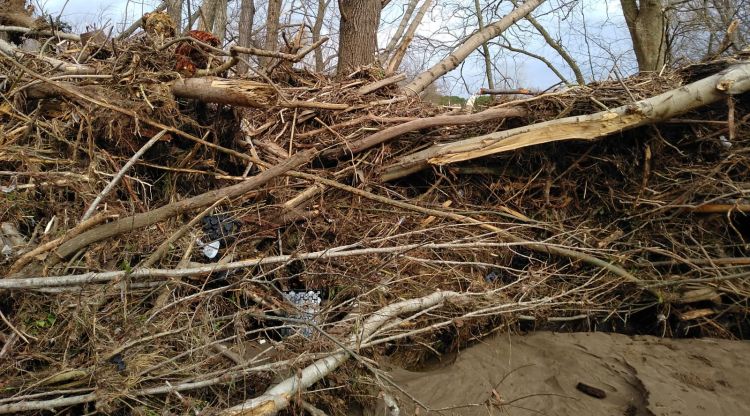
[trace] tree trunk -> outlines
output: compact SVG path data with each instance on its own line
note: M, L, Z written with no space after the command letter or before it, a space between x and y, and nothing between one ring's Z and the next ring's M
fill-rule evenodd
M470 55L475 50L485 42L498 36L510 26L530 13L537 7L545 1L543 0L528 0L524 3L515 9L498 21L487 26L482 30L476 32L466 40L453 52L437 64L428 70L420 74L410 83L405 88L406 92L412 94L419 94L428 86L445 74L454 69Z
M238 44L239 46L248 48L252 46L252 41L251 36L255 12L254 0L241 0L238 34ZM242 58L238 65L238 70L240 74L245 74L249 68L245 62L250 56L246 54L239 54L240 58Z
M389 41L385 49L382 53L380 57L383 62L387 61L390 55L396 47L406 28L415 10L419 0L409 0L407 8L401 21L396 31Z
M372 64L376 62L377 46L377 33L382 7L381 0L339 0L339 6L341 14L337 73L340 75L348 73L354 70L358 67Z
M216 11L220 0L205 0L200 8L201 14L201 24L199 24L199 29L205 31L212 32L216 16Z
M666 20L664 8L661 0L621 0L624 17L630 33L638 65L640 71L659 71L666 62L667 58L666 27Z
M281 8L282 4L281 0L268 0L268 7L266 23L266 36L264 45L264 49L272 51L276 51L278 48L278 43L279 27ZM260 60L261 67L265 67L270 61L270 59L266 57L262 57Z
M182 14L183 0L169 0L167 3L167 12L174 23L176 28L177 32L180 32L182 25ZM179 33L176 34L179 35Z
M532 16L528 15L526 18L536 29L542 36L550 47L552 47L563 59L570 67L574 74L577 82L580 86L585 84L585 80L579 66L569 53L565 50L561 44L551 36L549 32ZM517 1L513 0L514 5L517 5Z
M426 0L423 4L415 17L412 21L401 43L388 64L387 74L390 75L396 71L400 65L407 51L409 45L413 39L414 35L424 16L432 4L432 0Z
M592 140L610 134L675 117L697 108L725 99L729 95L741 94L750 90L750 63L743 63L729 68L717 74L648 99L609 110L589 115L563 118L475 137L451 143L434 145L422 151L404 157L383 170L381 179L385 181L396 179L418 171L431 165L443 165L477 158L539 144L567 140Z
M318 0L318 4L316 16L312 31L312 37L313 43L318 41L320 39L326 10L331 0ZM321 48L317 48L314 52L316 72L323 72L325 68L324 67L323 52Z
M215 12L215 18L212 30L219 40L220 44L223 44L225 39L227 24L227 14L228 0L218 0Z

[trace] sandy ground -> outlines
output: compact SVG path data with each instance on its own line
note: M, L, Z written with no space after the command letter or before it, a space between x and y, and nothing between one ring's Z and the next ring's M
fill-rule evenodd
M400 369L390 372L395 382L412 396L435 411L416 410L404 394L398 397L402 415L425 414L464 415L630 415L750 415L750 342L705 339L677 340L642 336L632 337L615 334L593 333L560 334L540 332L524 336L508 336L491 339L465 350L453 357L454 361L424 372L412 372ZM593 397L577 390L578 383L584 383L606 393L604 398ZM366 413L385 415L382 409Z

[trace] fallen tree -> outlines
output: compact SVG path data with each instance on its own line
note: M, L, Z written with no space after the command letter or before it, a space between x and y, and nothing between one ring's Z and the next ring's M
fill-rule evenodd
M383 169L381 177L383 181L389 181L406 176L432 165L442 165L469 160L539 144L567 140L593 140L610 134L669 119L693 110L750 90L750 63L744 62L731 67L719 73L654 97L589 115L569 117L470 138L447 144L438 144L416 153L404 157Z
M444 115L428 118L424 118L403 123L380 131L374 134L352 142L347 144L338 149L333 149L323 152L322 156L329 159L334 159L349 155L355 154L410 132L422 129L446 126L453 126L485 122L489 120L512 117L521 117L527 114L523 108L517 107L511 107L509 108L492 108L478 113L462 115Z

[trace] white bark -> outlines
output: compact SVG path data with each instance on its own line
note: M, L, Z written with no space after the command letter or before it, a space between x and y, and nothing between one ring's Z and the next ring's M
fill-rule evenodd
M484 43L498 36L517 21L523 18L546 0L528 0L524 3L515 9L501 19L488 25L481 30L476 32L465 41L453 52L437 64L428 70L420 74L410 83L404 88L408 93L417 94L421 93L426 87L445 74L454 69L469 56L472 52L478 48Z
M396 31L389 41L385 49L381 54L380 58L381 62L386 62L394 49L395 49L398 42L401 38L413 13L417 6L418 0L409 0L406 10Z
M391 75L396 72L402 61L407 51L409 45L413 39L417 29L419 26L424 16L432 4L432 0L425 0L418 12L410 24L408 29L401 42L393 55L393 56L388 64L387 75Z
M343 351L316 361L295 374L267 390L264 394L221 412L220 416L261 415L273 415L288 406L292 398L299 392L309 387L329 374L350 358L347 352ZM387 322L402 314L417 312L453 299L469 296L470 295L449 291L439 291L421 298L407 300L386 306L372 314L364 323L361 328L357 328L350 336L347 347L354 350L360 342L370 337Z

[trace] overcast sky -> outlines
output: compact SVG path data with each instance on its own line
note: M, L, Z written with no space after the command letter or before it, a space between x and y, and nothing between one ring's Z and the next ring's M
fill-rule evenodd
M597 1L587 0L577 13L570 13L562 23L547 13L560 1L552 0L541 6L534 13L552 34L563 39L565 46L578 62L586 77L590 79L606 77L616 61L620 71L626 74L633 70L631 47L618 0ZM107 22L118 30L158 4L159 0L36 0L43 9L56 16L62 11L63 20L71 23L78 32L84 30L88 24ZM498 86L538 88L546 88L560 81L543 62L523 55L498 52L493 57L498 73ZM475 53L460 70L454 71L443 79L442 86L450 93L463 96L486 85L482 57ZM449 15L440 0L435 0L436 4L422 22L418 34L427 39L451 38L457 34L441 32L440 28L450 27L455 15ZM538 35L521 31L516 28L514 32L520 45L512 45L546 57L570 79L574 79L572 73L562 60ZM384 45L393 29L384 25L381 29L380 43ZM390 13L398 13L400 2L394 1ZM510 79L506 86L502 84L501 74ZM442 57L430 55L427 59L434 61ZM471 5L473 0L459 0ZM584 14L586 25L582 25ZM260 19L256 15L256 26ZM589 42L585 38L585 34L589 35Z

